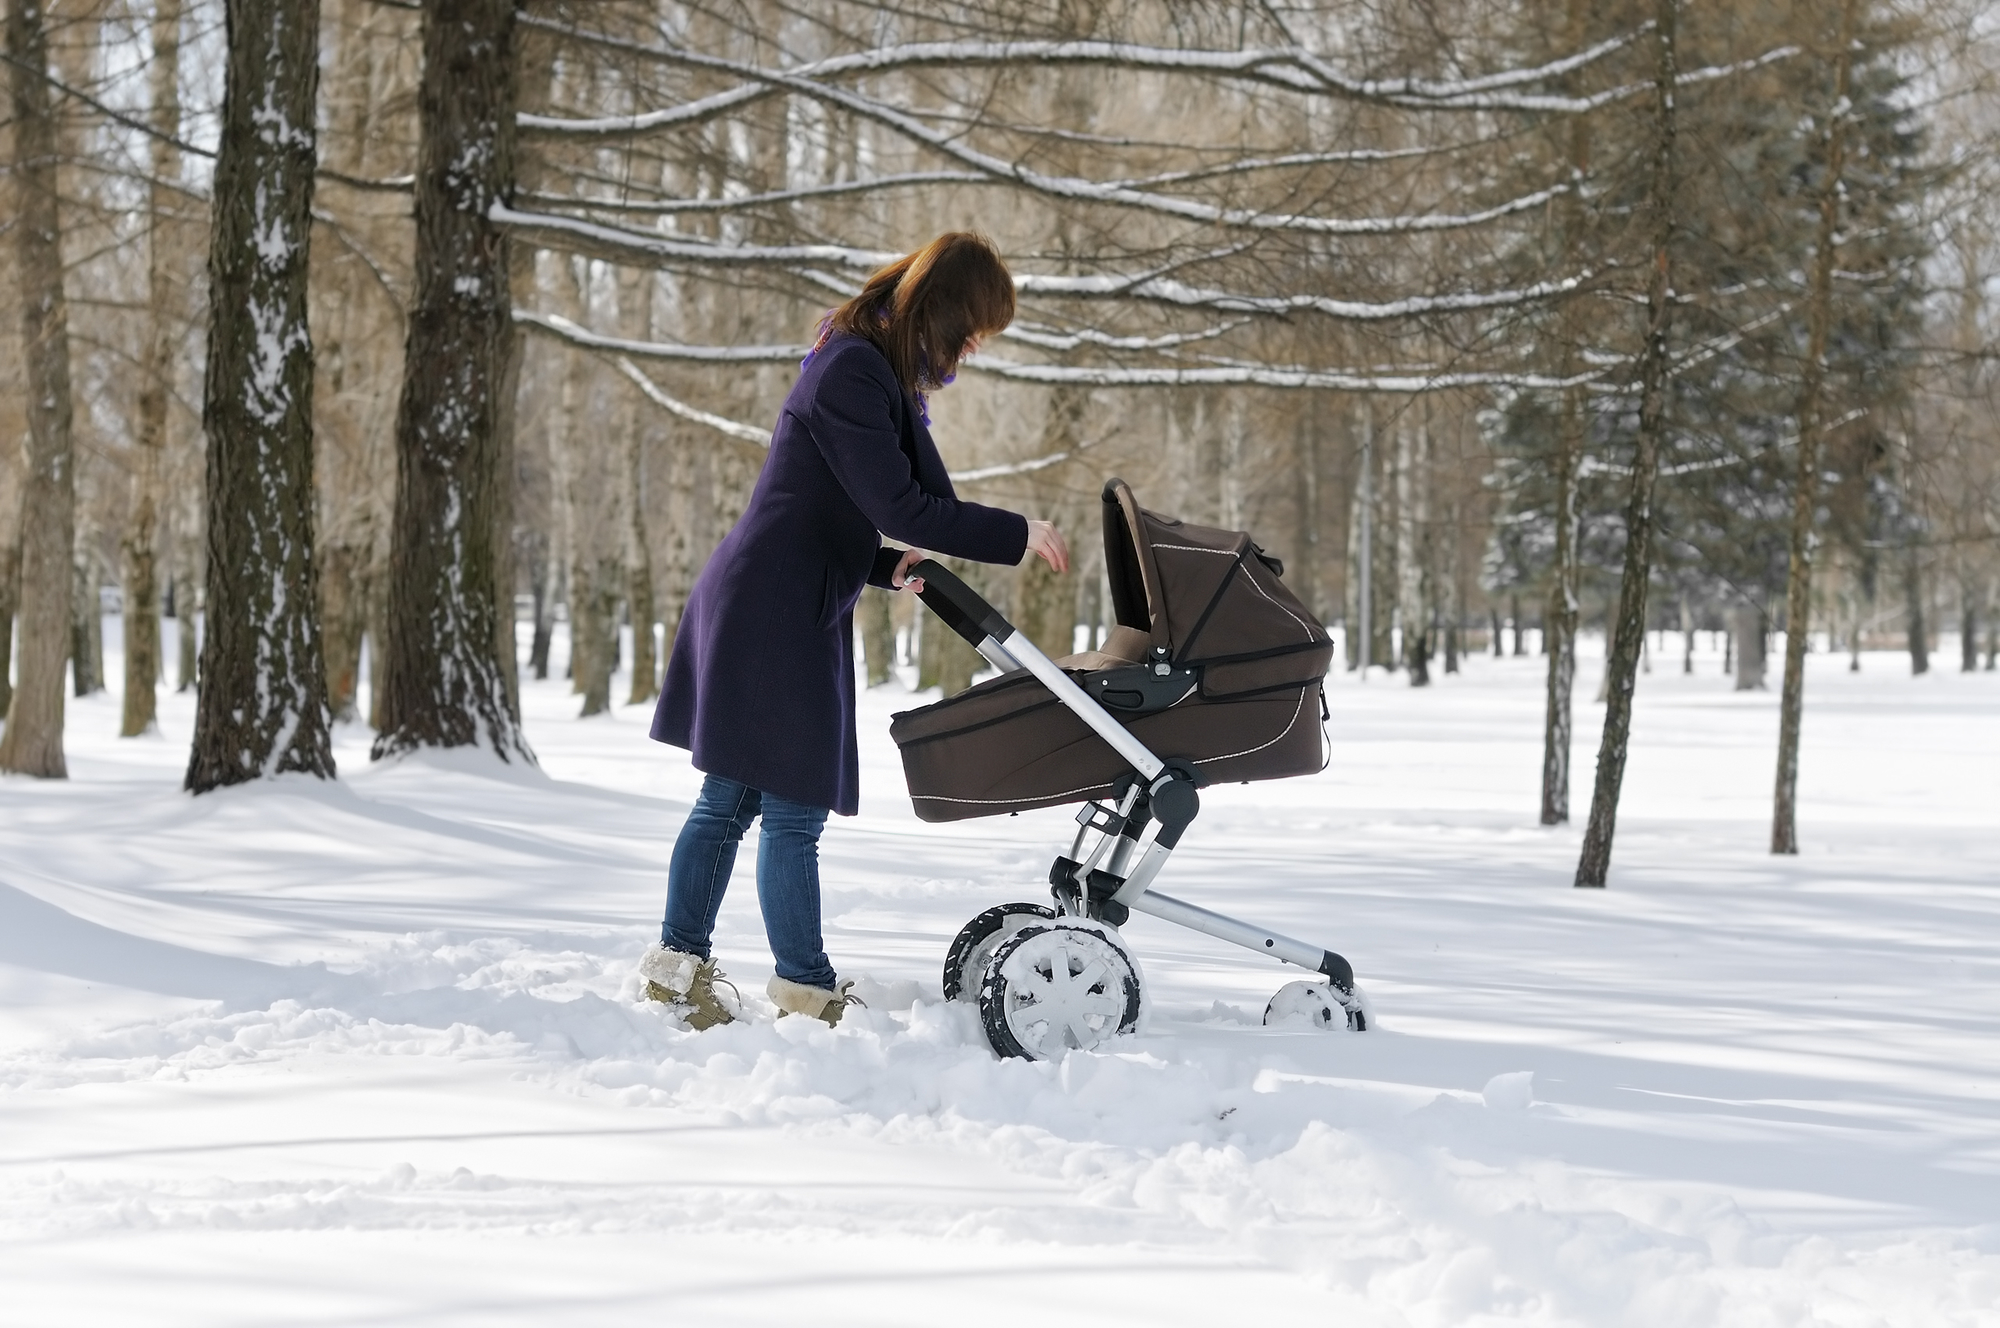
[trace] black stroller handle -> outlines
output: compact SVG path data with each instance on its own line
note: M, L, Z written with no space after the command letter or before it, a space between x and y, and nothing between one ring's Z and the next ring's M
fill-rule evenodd
M988 637L1002 643L1013 635L1014 629L1003 616L962 580L936 560L925 558L911 567L905 575L924 581L920 597L924 604L975 649Z

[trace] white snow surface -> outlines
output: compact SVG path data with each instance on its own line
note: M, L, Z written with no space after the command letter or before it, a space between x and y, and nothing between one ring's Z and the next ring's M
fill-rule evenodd
M939 963L957 926L994 902L1045 897L1045 867L1074 827L1067 810L932 827L912 816L886 724L913 700L895 683L862 697L863 814L828 826L823 883L830 955L868 1003L835 1029L771 1015L749 848L721 917L716 951L759 1018L698 1034L636 997L630 968L657 930L668 853L698 778L683 754L647 741L644 707L586 721L558 679L523 687L538 773L469 753L368 764L366 729L340 730L338 784L295 776L191 799L180 791L192 700L164 689L160 737L118 740L116 694L70 701L70 782L0 781L0 1316L8 1325L555 1325L650 1321L709 1325L1257 1322L1295 1314L1360 1325L1963 1325L2000 1323L2000 710L2000 676L1909 673L1900 656L1811 657L1801 785L1803 855L1766 854L1776 697L1733 693L1708 653L1689 678L1659 660L1642 681L1610 890L1571 888L1579 831L1536 826L1542 661L1479 657L1426 691L1389 677L1331 679L1333 763L1316 778L1211 789L1161 888L1335 948L1353 960L1382 1025L1362 1036L1259 1023L1265 1001L1297 972L1142 916L1124 928L1149 982L1147 1024L1116 1050L1047 1064L996 1061L967 1009L940 1001ZM1591 661L1579 681L1576 817L1586 806L1598 719Z

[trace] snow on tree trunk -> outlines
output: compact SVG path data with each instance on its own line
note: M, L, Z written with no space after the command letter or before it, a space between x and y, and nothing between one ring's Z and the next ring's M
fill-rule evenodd
M48 38L43 0L10 0L5 34L12 98L16 215L12 218L22 330L28 430L22 493L18 678L0 740L0 771L50 778L66 778L63 742L65 669L71 649L74 507L74 467L69 346L58 211L56 130L47 81Z
M169 185L180 176L179 151L174 141L180 132L179 71L181 0L156 0L151 23L151 123L157 135L149 144L153 180L149 186L148 285L147 323L140 375L131 511L122 542L123 561L124 691L120 735L132 738L155 730L157 722L157 685L162 672L160 590L157 557L165 495L165 454L169 399L176 356L177 331L173 318L173 238L167 230L180 199Z
M227 75L213 193L209 265L210 313L203 420L207 440L208 580L194 744L184 786L196 793L288 772L334 775L319 624L314 539L312 400L314 362L308 322L307 293L316 142L318 0L234 0L226 6Z
M424 6L423 65L418 101L420 142L415 204L415 289L406 342L404 379L397 420L398 483L393 515L384 674L375 758L424 747L487 746L504 760L531 761L499 646L512 613L494 532L512 476L503 472L500 430L512 332L507 242L488 214L511 190L514 148L515 12L512 0L431 0Z
M1826 112L1826 154L1818 191L1818 219L1808 312L1808 338L1799 394L1797 464L1790 529L1786 608L1786 649L1781 684L1780 721L1771 846L1773 854L1797 854L1796 793L1805 661L1810 632L1811 592L1822 448L1826 426L1823 393L1828 342L1833 315L1833 286L1844 180L1845 135L1850 116L1848 97L1856 0L1843 0L1835 45L1833 95Z
M1606 673L1608 697L1592 801L1575 881L1577 887L1602 888L1606 884L1627 752L1637 668L1644 643L1653 523L1653 497L1660 447L1666 427L1670 321L1673 300L1672 253L1676 227L1674 188L1675 169L1678 0L1656 0L1653 38L1657 56L1655 83L1655 137L1648 192L1650 273L1645 340L1640 356L1640 405L1626 518L1626 543L1620 592Z

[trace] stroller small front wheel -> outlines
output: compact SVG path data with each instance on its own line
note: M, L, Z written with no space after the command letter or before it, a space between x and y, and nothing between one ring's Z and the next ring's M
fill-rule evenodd
M1107 927L1079 920L1064 919L1051 924L1027 926L996 948L981 978L978 999L982 1023L993 1050L1001 1056L1044 1060L1056 1058L1073 1049L1088 1050L1136 1027L1141 1007L1141 978L1130 955Z
M980 978L995 950L1024 927L1053 919L1057 916L1053 909L1039 903L1017 902L999 905L983 911L962 927L949 948L943 970L943 993L946 1000L976 998Z
M1296 980L1280 989L1268 1004L1262 1022L1267 1026L1304 1023L1323 1031L1367 1031L1369 1022L1365 1000L1357 986L1350 1002L1344 1002L1329 984Z

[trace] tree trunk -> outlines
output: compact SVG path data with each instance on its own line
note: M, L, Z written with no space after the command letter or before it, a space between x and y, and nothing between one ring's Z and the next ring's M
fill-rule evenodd
M208 580L195 735L185 786L194 793L291 771L333 777L314 549L312 398L314 368L307 299L315 152L318 0L233 0L226 6L227 76L213 191L209 272L211 306L203 419L207 440Z
M1732 621L1736 680L1734 691L1762 690L1766 683L1767 659L1767 627L1764 614L1758 606L1744 604L1733 610Z
M172 318L172 256L178 249L168 231L178 198L166 183L179 177L180 103L178 89L181 0L156 0L151 21L151 122L156 134L149 143L153 181L149 186L148 309L140 382L131 510L122 542L123 561L124 691L120 736L139 736L157 728L157 684L162 674L160 592L157 562L164 494L166 433L177 337Z
M1916 547L1912 544L1906 551L1904 580L1907 609L1907 638L1913 676L1927 673L1929 666L1928 628L1920 563Z
M73 638L71 653L74 694L80 698L104 691L101 585L93 531L85 530L76 551L73 565L71 618Z
M1976 672L1979 664L1978 635L1979 613L1968 588L1962 609L1961 638L1961 672Z
M0 771L50 778L66 778L63 742L65 668L70 654L74 519L74 466L69 351L58 206L56 133L46 80L48 41L43 0L10 0L5 30L14 121L15 242L28 430L21 512L18 678L0 740Z
M362 566L366 554L350 545L327 549L320 565L320 607L329 707L333 720L347 724L358 719L358 693L363 641L367 626Z
M644 474L644 423L637 395L627 392L624 416L624 477L619 489L625 517L625 597L632 628L633 656L628 704L648 704L656 698L659 688L653 632L656 610L646 513ZM621 273L618 288L620 335L635 340L649 340L652 335L651 301L654 287L652 275L632 270Z
M622 569L615 560L597 559L577 564L571 588L570 609L574 690L583 697L580 717L590 717L610 710L610 682L617 663L617 612Z
M1601 888L1606 884L1628 746L1638 658L1643 647L1653 522L1653 493L1666 418L1669 353L1668 339L1672 302L1672 248L1676 229L1673 191L1675 169L1678 0L1656 0L1654 36L1657 59L1655 82L1656 139L1649 183L1650 259L1646 339L1640 357L1641 398L1626 522L1626 542L1618 611L1607 669L1609 693L1592 802L1575 882L1578 887Z
M860 624L867 683L871 687L885 684L892 677L895 649L895 634L892 616L891 593L876 587L863 589L857 609Z
M1696 631L1693 615L1685 593L1678 602L1680 625L1684 640L1683 663L1683 675L1692 675L1694 671L1694 657L1696 641Z
M1576 636L1579 613L1576 484L1583 442L1583 402L1579 389L1565 391L1559 423L1555 465L1554 553L1549 597L1543 613L1543 649L1547 662L1540 824L1565 824L1569 819L1570 760L1572 751ZM1515 655L1524 654L1516 607Z
M1825 429L1824 388L1826 350L1830 334L1845 155L1845 134L1849 116L1848 94L1856 0L1843 0L1835 46L1834 85L1826 132L1826 156L1818 193L1818 219L1808 311L1808 339L1799 395L1797 463L1790 530L1786 609L1786 650L1781 684L1780 721L1771 846L1773 854L1797 854L1796 792L1803 695L1803 674L1810 633L1811 593L1821 451Z
M11 703L13 692L12 677L14 622L18 603L19 547L12 544L0 544L0 717L4 717Z
M177 632L176 691L182 693L194 690L198 681L199 639L201 631L197 587L200 583L192 566L184 568L176 567L175 596Z
M514 152L515 69L513 0L427 0L424 8L423 63L418 100L420 146L415 198L416 274L397 424L398 480L392 527L386 653L376 758L424 747L488 746L504 760L534 760L522 734L502 641L511 637L512 609L495 525L505 517L512 481L501 437L512 333L507 239L488 217L494 204L511 196Z
M533 678L546 681L549 671L549 658L553 635L555 607L560 595L559 575L560 563L550 548L550 541L544 533L535 537L529 567L534 607L534 620L529 663Z
M1516 657L1525 657L1528 653L1525 644L1525 627L1520 605L1520 596L1516 593L1510 597L1512 645L1511 654ZM1547 653L1547 643L1546 624L1544 627L1542 653Z

